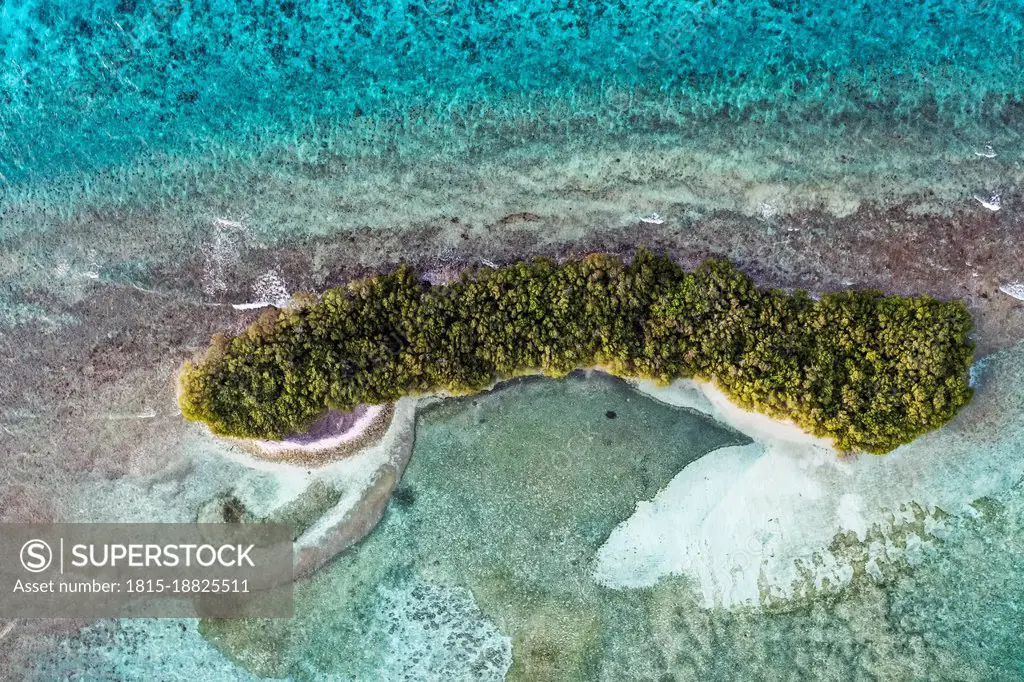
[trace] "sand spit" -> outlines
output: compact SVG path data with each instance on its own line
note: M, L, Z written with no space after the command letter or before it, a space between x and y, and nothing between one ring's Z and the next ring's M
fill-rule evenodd
M1024 344L995 355L983 366L975 398L952 423L884 456L840 456L827 442L809 435L794 426L740 409L711 385L684 380L663 388L642 380L632 383L645 394L670 404L702 411L755 439L751 445L719 449L688 465L650 501L639 502L633 515L614 529L598 553L593 576L599 583L616 588L643 588L672 573L689 577L705 607L766 606L820 593L843 590L858 572L880 579L899 563L914 563L941 535L945 514L976 514L973 501L1009 489L1024 473L1019 453L1024 436L1024 418L1019 413L1019 386L1024 385Z
M217 440L225 446L219 449L227 458L250 469L253 475L240 477L231 495L251 517L268 521L286 520L296 526L294 578L309 576L332 558L365 536L378 522L412 452L417 398L403 398L395 403L383 406L369 406L352 415L329 415L304 436L293 439L270 455L251 441ZM309 511L295 513L316 491L336 491L337 500L324 511L311 506ZM341 433L336 430L346 425L352 427Z
M652 500L639 502L633 515L614 529L598 552L593 575L598 582L613 588L643 588L670 574L688 575L706 607L762 606L848 585L856 571L881 576L894 561L903 561L940 536L943 514L972 513L972 501L1006 489L1024 474L1024 463L1015 455L1024 436L1024 417L1011 409L1018 385L1024 385L1024 344L987 358L978 365L978 388L973 402L950 424L884 456L842 456L828 440L812 436L793 424L741 409L712 384L683 379L663 388L648 380L630 380L635 389L661 402L702 412L755 440L752 444L718 449L686 466ZM308 575L370 532L379 520L413 450L416 409L444 396L421 396L400 399L378 440L324 466L312 467L303 462L251 457L231 447L230 456L277 477L276 498L270 503L253 498L243 500L248 508L272 510L298 498L315 481L326 482L342 492L337 504L311 522L296 541L296 576ZM856 561L843 553L843 545L862 544ZM370 419L368 410L352 417L352 424L365 425ZM325 441L317 434L306 445Z
M394 404L389 427L378 442L341 463L334 474L344 492L338 503L312 525L295 542L295 578L308 577L338 554L360 540L374 528L382 516L393 491L400 480L411 455L415 437L415 420L418 401L414 398L403 398Z
M362 405L348 413L329 411L305 433L277 441L230 439L254 458L271 462L288 463L307 467L314 466L323 466L359 451L379 441L387 429L394 412L394 405Z

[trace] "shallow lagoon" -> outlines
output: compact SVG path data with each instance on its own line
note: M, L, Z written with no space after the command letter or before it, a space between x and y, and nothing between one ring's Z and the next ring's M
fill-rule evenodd
M802 679L896 679L912 673L926 679L1015 679L1024 668L1024 641L1018 615L1024 606L1013 580L1024 575L1024 510L1019 482L1000 494L975 501L964 515L928 511L944 520L937 530L915 522L897 528L873 527L863 541L838 535L831 549L856 565L870 543L889 543L881 573L858 572L845 588L795 590L791 597L751 607L707 608L685 576L665 575L651 587L619 590L602 587L593 576L598 551L615 525L630 515L637 502L653 498L680 469L710 450L749 443L749 439L701 414L659 403L602 374L558 380L523 380L475 397L446 401L426 409L418 419L415 451L397 495L380 525L359 547L298 588L301 615L294 624L273 623L266 632L237 625L208 628L207 635L233 658L269 661L297 679L379 679L434 679L497 679L508 664L508 680L691 680L780 679L792 674ZM997 358L972 420L1012 404L1023 348ZM978 438L977 424L959 424L930 442L940 447L958 437ZM1012 448L1021 426L1014 417L993 419L1009 436L995 441L1001 449ZM952 472L965 487L985 469L967 465ZM977 440L979 457L992 458L982 443Z
M500 679L511 663L510 679L589 679L609 666L606 642L615 650L644 646L643 596L599 587L590 577L597 551L615 525L629 516L636 502L651 497L689 462L714 448L747 442L746 438L696 413L656 403L615 380L599 374L589 379L575 376L562 380L521 380L493 392L429 406L419 416L413 457L381 523L362 543L298 587L296 621L207 624L211 639L241 661L256 664L262 671L302 675L309 668L351 679L424 679Z
M598 551L614 527L632 514L636 502L652 499L684 467L711 450L750 443L749 439L699 413L662 404L603 374L555 379L521 379L479 396L441 401L420 411L414 455L382 522L364 541L297 587L297 617L293 620L203 622L187 621L131 621L98 623L37 661L37 679L52 679L63 671L88 669L83 679L144 680L159 671L176 680L216 670L208 679L381 680L569 680L906 679L1014 680L1024 668L1024 641L1018 617L1024 605L1016 585L1024 576L1024 500L1020 482L970 505L967 513L943 516L941 529L874 529L865 542L839 536L831 549L853 555L873 541L889 542L892 558L879 574L860 573L842 589L797 591L789 598L755 606L706 607L695 584L678 575L666 575L649 587L616 590L601 586L593 574ZM968 423L955 422L933 442L975 438L980 458L995 462L989 447L1010 448L1020 441L1020 420L997 415L1018 398L1024 348L997 357ZM947 472L967 487L986 470L984 463ZM1007 437L985 439L984 424L1001 427ZM916 533L920 541L912 561L902 552Z
M979 342L991 351L1020 341L1024 310L998 290L1020 276L1020 119L1023 6L1016 0L926 0L922 2L532 2L527 5L420 0L368 3L236 3L13 0L0 6L0 357L14 358L0 387L0 452L12 452L1 489L3 519L184 520L241 474L174 411L173 371L212 334L245 321L229 304L255 301L261 280L279 275L289 290L317 290L400 259L438 268L643 243L689 263L709 255L730 256L766 283L824 291L852 285L966 298L979 315ZM604 537L704 451L746 441L701 417L657 404L605 379L523 382L480 397L438 404L422 413L416 455L383 523L362 544L298 587L303 611L294 623L200 626L194 621L103 621L68 639L0 623L0 658L16 645L40 649L16 680L256 680L220 652L255 670L300 679L494 679L508 669L508 679L900 679L1017 680L1024 676L1024 492L1020 484L1022 352L1017 344L983 376L977 403L957 421L913 447L933 499L963 499L909 564L900 560L824 594L810 590L766 607L707 608L697 586L673 574L637 590L602 588L588 573ZM872 540L904 551L911 535L882 530ZM978 204L1001 190L1004 205L994 213ZM835 553L860 551L862 543L836 538ZM956 453L930 467L939 448ZM656 210L663 225L638 222Z

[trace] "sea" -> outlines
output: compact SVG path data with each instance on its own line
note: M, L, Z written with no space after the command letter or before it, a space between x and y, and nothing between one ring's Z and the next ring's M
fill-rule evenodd
M1024 108L1024 3L1019 0L95 0L0 0L0 339L18 367L60 390L19 383L0 395L13 472L0 486L4 522L39 508L61 520L193 520L201 504L231 488L238 464L218 468L215 440L175 414L173 371L215 331L238 331L247 313L230 307L339 283L330 261L341 243L348 275L427 257L440 268L467 264L460 246L469 238L512 260L518 243L583 250L657 229L681 233L713 220L724 244L753 228L785 240L802 229L858 230L895 212L952 221L981 214L1019 231L1001 250L1019 254ZM477 396L451 398L418 407L413 455L381 522L366 538L296 587L296 616L287 620L122 619L52 629L0 625L0 677L15 680L672 680L1021 680L1024 674L1024 346L1014 326L980 328L975 400L950 425L882 458L785 449L718 417L599 373L513 380ZM998 315L1020 321L1021 304L1007 295ZM26 485L60 501L25 503ZM758 516L773 499L779 514Z

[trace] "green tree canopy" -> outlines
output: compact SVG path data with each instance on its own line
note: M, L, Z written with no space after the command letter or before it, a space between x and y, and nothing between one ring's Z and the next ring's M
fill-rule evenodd
M476 392L500 379L534 371L559 377L579 367L600 366L617 375L652 378L665 382L686 376L714 381L741 406L792 421L815 435L832 438L840 449L883 453L947 422L969 399L968 371L973 359L970 316L964 304L923 297L886 296L876 291L847 291L812 300L805 293L758 289L748 277L726 261L712 260L688 273L667 259L641 250L629 264L614 255L598 254L561 264L545 259L465 272L452 284L432 287L407 266L325 292L319 301L300 307L269 311L237 337L216 336L204 358L182 368L180 402L185 417L207 423L214 433L238 437L280 438L306 429L327 407L346 412L361 403L380 404L406 395L441 390L459 394Z

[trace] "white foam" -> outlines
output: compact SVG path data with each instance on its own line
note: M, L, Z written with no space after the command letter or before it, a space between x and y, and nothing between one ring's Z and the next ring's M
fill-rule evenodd
M1024 282L1019 281L1000 286L999 290L1004 293L1018 300L1024 301Z
M1001 199L1000 194L994 193L987 199L974 195L974 199L978 202L985 208L993 212L1001 210Z

